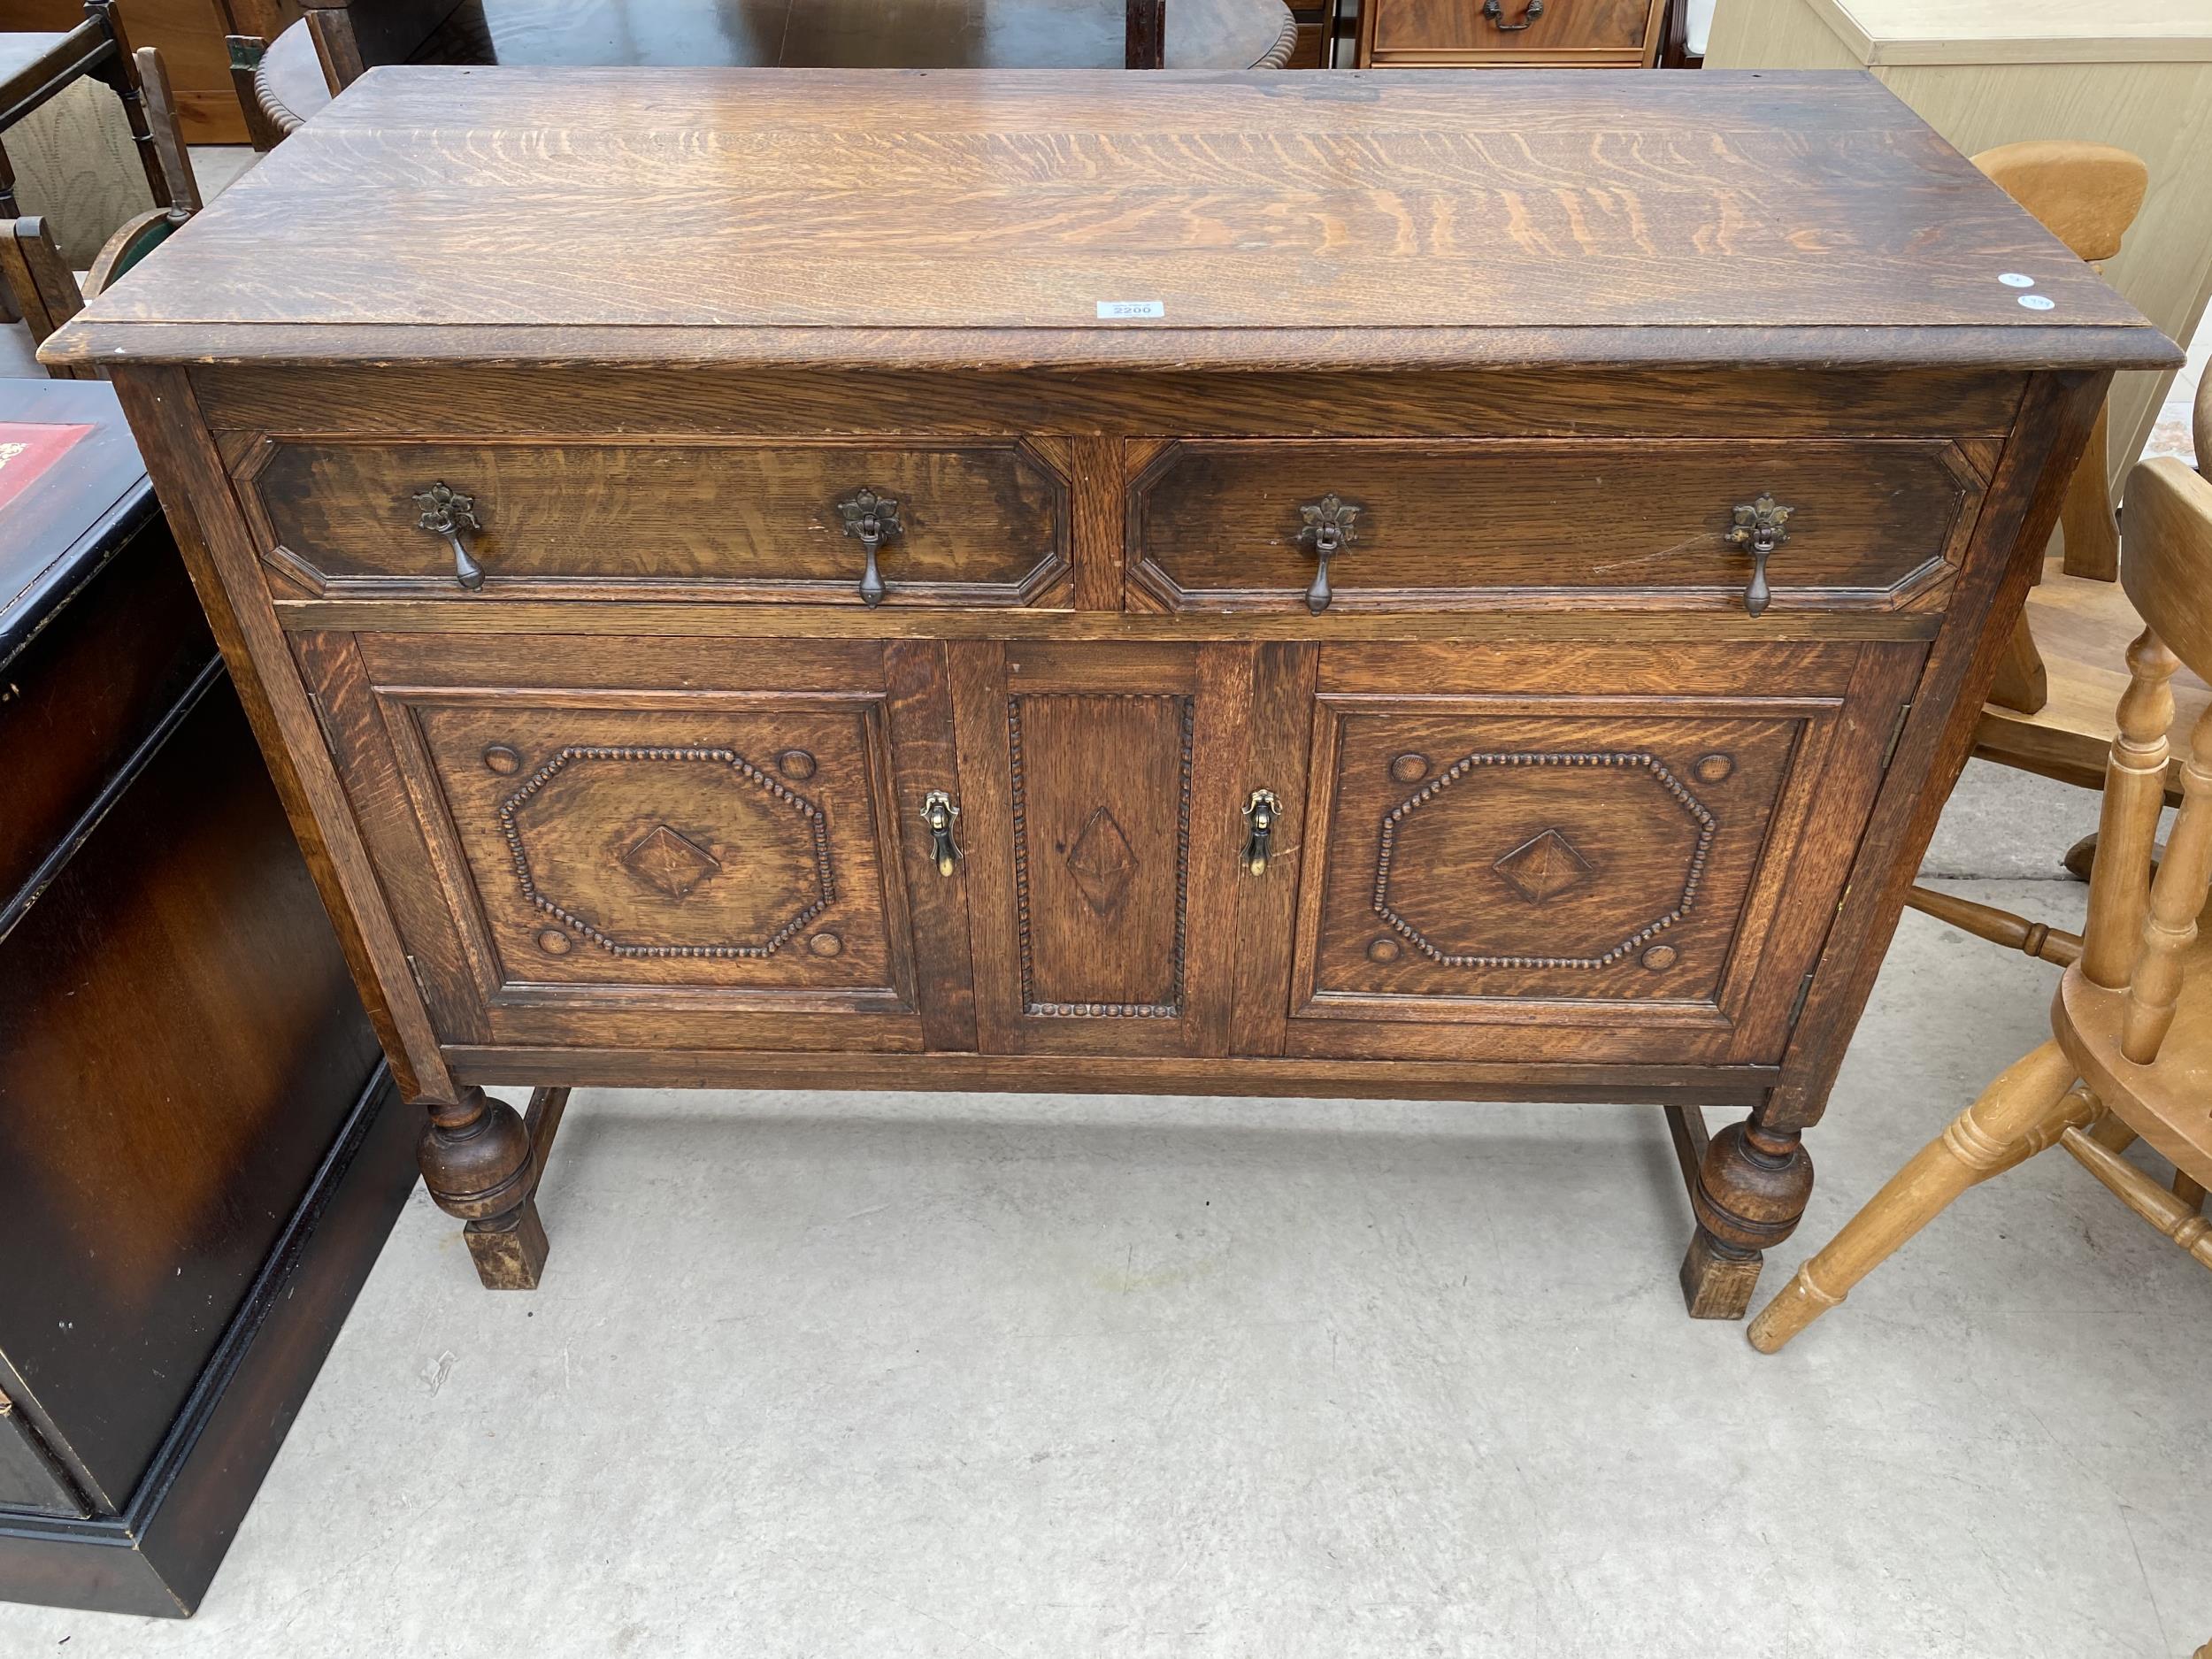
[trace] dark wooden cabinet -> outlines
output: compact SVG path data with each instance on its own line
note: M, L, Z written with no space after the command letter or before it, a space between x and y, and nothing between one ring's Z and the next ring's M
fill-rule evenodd
M1811 1186L1801 1132L1816 1119L2108 373L2176 356L2060 245L1878 88L1824 75L887 76L644 73L595 102L558 72L372 75L46 348L112 367L309 844L403 1087L426 1110L424 1170L493 1285L534 1284L546 1247L531 1198L546 1139L484 1087L589 1082L1501 1096L1666 1103L1698 1217L1684 1285L1697 1314L1740 1314L1763 1248L1789 1234ZM1755 1109L1705 1144L1701 1103Z
M0 380L0 772L10 789L0 838L0 1598L172 1617L190 1612L211 1579L413 1181L419 1119L391 1087L338 944L109 388L94 382Z

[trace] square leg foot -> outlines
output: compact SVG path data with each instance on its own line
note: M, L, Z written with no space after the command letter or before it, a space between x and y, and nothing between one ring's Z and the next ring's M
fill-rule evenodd
M538 1287L549 1245L533 1198L503 1217L466 1223L464 1233L483 1287L498 1290L533 1290Z
M1761 1252L1736 1252L1717 1243L1701 1230L1694 1233L1680 1269L1680 1281L1689 1317L1701 1319L1740 1320L1746 1317L1764 1260Z

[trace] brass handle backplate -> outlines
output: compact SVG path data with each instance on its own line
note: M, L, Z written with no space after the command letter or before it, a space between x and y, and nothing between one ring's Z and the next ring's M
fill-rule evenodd
M864 603L872 607L879 604L887 593L878 566L878 550L882 544L902 534L899 502L864 487L835 503L846 534L862 541L865 562L858 593Z
M1347 501L1333 491L1316 501L1300 503L1301 526L1295 537L1299 544L1313 550L1319 564L1306 596L1309 611L1317 615L1329 607L1333 595L1330 581L1330 560L1356 540L1356 521L1365 509L1358 503Z
M418 528L445 538L455 556L457 582L470 592L482 589L485 572L466 546L463 532L482 530L472 496L455 491L442 480L413 496L419 509Z
M1251 795L1244 810L1248 835L1243 858L1246 873L1256 877L1265 875L1271 855L1272 836L1281 811L1279 798L1271 790L1256 789Z
M1790 539L1786 526L1796 509L1778 503L1770 494L1761 494L1753 503L1736 504L1732 513L1733 524L1725 535L1729 544L1749 550L1754 565L1742 598L1747 614L1756 618L1767 609L1772 595L1767 579L1768 559L1777 548Z
M933 837L932 856L940 878L950 878L962 854L952 838L953 825L960 814L960 809L945 790L930 790L925 797L921 815Z
M1545 11L1544 0L1529 0L1519 21L1509 23L1503 21L1502 0L1485 0L1481 13L1501 32L1518 32L1527 29L1534 20L1541 17Z

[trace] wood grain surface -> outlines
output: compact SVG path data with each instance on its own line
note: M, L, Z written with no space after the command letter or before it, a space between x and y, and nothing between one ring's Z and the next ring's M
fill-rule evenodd
M1942 357L1941 334L1970 330L1987 363L2167 364L2176 354L2058 242L1886 92L1856 75L1543 73L1472 82L1452 73L1259 74L528 70L498 76L410 67L372 72L48 346L50 357L482 355L657 354L672 330L702 354L821 362L829 330L858 357L911 361L910 331L935 337L918 355L974 358L1007 330L1078 338L1024 342L1071 361L1176 363L1193 347L1236 362L1387 358L1386 330L1417 337L1408 352L1460 360L1651 350L1678 330L1753 330L1758 358L1827 362L1881 328L1924 343L1887 350L1909 362ZM1101 303L1158 302L1160 319L1099 326ZM2031 274L2053 309L2025 311L2000 273ZM1698 356L1740 348L1725 333L1673 340Z

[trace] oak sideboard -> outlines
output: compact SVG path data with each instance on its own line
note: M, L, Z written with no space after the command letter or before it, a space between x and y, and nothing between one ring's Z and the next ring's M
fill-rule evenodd
M926 1087L1598 1100L1667 1106L1696 1217L1683 1281L1693 1313L1734 1317L1811 1187L1802 1132L1816 1120L2109 373L2172 364L2175 349L1886 92L1862 75L522 71L373 70L45 347L49 359L111 369L407 1094L427 1110L421 1166L490 1286L534 1286L548 1248L533 1199L560 1096L523 1116L485 1085ZM1701 1106L1752 1109L1708 1139Z

